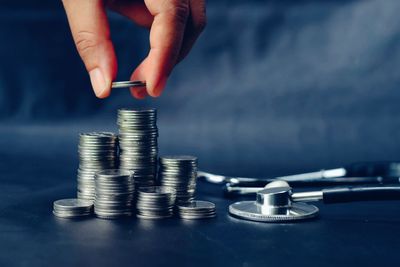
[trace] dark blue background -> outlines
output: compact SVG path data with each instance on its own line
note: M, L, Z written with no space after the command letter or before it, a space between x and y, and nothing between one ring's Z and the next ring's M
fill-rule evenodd
M18 2L8 1L0 6L0 103L1 131L9 130L9 125L35 125L36 129L46 135L50 127L74 138L79 131L104 128L115 129L116 110L120 107L155 107L159 108L160 148L162 153L188 153L198 155L204 169L234 174L263 175L288 173L336 166L353 161L399 159L400 151L398 114L400 110L399 100L400 30L399 1L303 1L208 1L208 26L191 53L175 70L162 97L140 101L130 98L127 90L114 90L108 100L98 100L93 95L87 74L75 50L61 1ZM148 33L119 15L110 14L113 39L117 50L119 66L118 79L127 79L134 68L144 57L148 49Z
M298 225L267 225L241 222L225 215L228 202L221 199L218 188L199 187L202 196L219 204L218 222L187 226L173 221L157 227L127 222L115 223L93 220L83 223L56 222L50 212L52 201L58 198L74 196L77 162L77 140L79 131L116 130L116 112L119 107L155 107L159 109L160 154L193 154L198 156L201 169L227 174L264 176L280 175L338 166L355 161L374 160L398 160L400 156L399 82L400 52L400 2L396 0L379 0L215 1L208 1L208 26L191 53L174 71L164 93L160 98L141 101L131 98L127 90L117 88L107 100L97 100L92 92L88 76L74 46L61 2L53 0L29 1L0 0L0 210L1 248L0 262L24 266L97 264L137 262L141 265L148 261L153 264L170 263L168 255L177 263L188 266L194 258L198 264L225 264L252 266L268 262L285 266L311 263L336 266L346 264L380 265L382 259L393 264L399 245L399 207L390 203L382 211L382 204L362 204L324 208L322 220ZM118 79L125 80L148 51L148 33L120 16L110 13L112 37L115 43L119 65ZM162 244L161 240L187 249L182 254ZM133 259L123 250L136 251ZM81 250L91 256L79 255ZM108 257L110 250L116 257Z

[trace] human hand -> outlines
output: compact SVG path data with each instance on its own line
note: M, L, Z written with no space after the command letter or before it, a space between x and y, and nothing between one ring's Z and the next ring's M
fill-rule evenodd
M139 25L150 29L150 50L147 56L132 73L131 80L137 80L146 81L146 88L131 89L131 94L135 97L140 99L149 95L157 98L164 88L169 75L176 64L186 56L205 26L206 22L205 7L205 0L146 0L142 1L136 0L63 0L63 4L66 11L75 44L89 74L93 89L97 97L102 98L108 97L111 91L111 83L115 79L117 71L117 64L115 52L110 36L110 31L106 11L106 7L127 17Z

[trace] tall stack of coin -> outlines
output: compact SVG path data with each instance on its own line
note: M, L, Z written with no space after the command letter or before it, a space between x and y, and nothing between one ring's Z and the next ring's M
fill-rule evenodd
M158 176L160 184L163 186L169 187L175 190L177 195L175 200L179 203L183 203L188 202L194 199L195 191L196 187L197 169L197 158L192 156L166 156L160 158L159 163L160 163L159 172Z
M107 169L117 168L118 162L118 139L116 134L107 132L94 132L92 133L84 133L80 134L79 147L78 146L79 158L79 166L77 178L77 195L79 199L92 200L94 199L95 187L94 174L99 171Z
M158 131L156 123L157 119L157 114L155 109L137 110L119 109L118 114L119 138L120 154L120 168L125 169L134 170L135 174L135 182L138 187L151 186L155 184L156 171L157 167L157 157L158 149L157 145Z
M134 194L135 190L134 181L134 171L117 169L110 169L108 170L104 170L96 173L95 179L96 190L94 204L94 211L97 217L102 218L111 219L126 216L131 216L134 211Z
M160 219L172 217L176 197L176 193L173 189L160 186L154 186L150 187L143 187L138 190L137 203L137 217L147 219Z

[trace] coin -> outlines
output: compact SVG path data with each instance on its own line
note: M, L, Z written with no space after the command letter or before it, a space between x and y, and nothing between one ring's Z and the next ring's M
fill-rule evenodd
M58 200L53 203L53 214L58 217L65 218L76 218L80 217L89 216L92 214L93 208L93 203L94 202L86 200L78 199L73 198L75 199L64 199Z
M118 138L116 134L109 132L92 132L90 133L84 133L80 134L79 139L78 151L79 155L79 165L77 177L77 196L79 199L94 200L95 186L94 176L96 172L106 169L118 168Z
M118 115L117 124L119 128L120 168L122 169L135 170L135 182L138 188L140 187L151 186L155 184L155 180L157 167L158 144L157 140L158 136L158 129L156 124L157 120L157 111L154 109L118 109Z
M177 205L178 214L180 218L185 219L201 219L212 218L216 216L216 208L215 204L211 202L198 200L194 200L187 203L182 203Z
M94 210L95 215L100 218L109 219L119 218L120 217L133 215L134 209L134 194L135 190L134 181L134 173L133 171L118 169L109 169L100 171L95 174L95 187Z
M196 185L197 173L197 158L193 156L183 155L178 156L166 156L160 157L159 161L158 182L163 186L171 188L176 191L177 203L184 202L188 202L194 199Z
M137 210L137 217L144 219L159 219L168 218L173 216L173 209L175 202L176 197L176 193L173 189L165 187L159 186L154 186L150 187L143 187L138 189L138 193L136 206Z
M143 81L118 81L116 82L112 82L112 88L122 88L139 87L145 87L146 85L147 84Z

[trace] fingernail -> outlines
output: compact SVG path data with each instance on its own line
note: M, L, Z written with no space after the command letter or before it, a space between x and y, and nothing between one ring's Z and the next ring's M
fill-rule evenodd
M107 89L107 84L104 76L100 68L95 68L89 72L91 83L94 90L96 96L100 98L106 97L105 93Z

